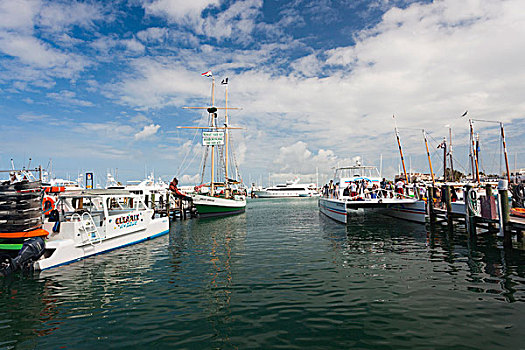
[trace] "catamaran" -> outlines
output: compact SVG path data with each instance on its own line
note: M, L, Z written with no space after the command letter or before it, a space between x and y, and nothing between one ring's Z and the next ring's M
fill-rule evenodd
M179 127L177 128L196 129L202 129L203 146L205 146L205 159L209 153L211 162L210 171L211 175L209 183L203 183L203 179L201 179L201 184L195 188L198 190L190 195L199 215L203 217L221 216L237 214L244 212L246 207L246 191L242 186L242 181L239 177L238 167L235 164L235 172L229 171L229 159L230 145L229 130L241 128L229 126L228 110L237 108L228 108L228 82L227 78L222 82L225 87L225 107L221 108L215 107L215 79L210 71L202 75L212 78L211 107L183 107L189 109L206 109L208 113L208 126L204 127ZM225 111L224 126L219 126L217 111L221 109ZM215 179L216 165L222 166L223 179ZM203 174L206 164L206 158L203 163ZM233 179L231 176L232 173L236 175Z
M426 213L425 202L409 195L402 193L395 193L391 190L381 189L379 185L379 177L373 173L379 174L376 167L357 164L352 166L341 167L335 168L334 182L338 187L332 191L326 192L319 198L319 209L321 213L341 223L347 223L349 217L369 211L380 212L390 216L416 222L424 223Z

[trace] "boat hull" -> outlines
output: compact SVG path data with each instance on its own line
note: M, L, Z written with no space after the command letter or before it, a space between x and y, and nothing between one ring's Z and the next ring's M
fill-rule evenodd
M266 191L254 191L254 195L259 198L291 198L306 197L310 197L311 195L307 193L290 192L286 193L286 192L282 193Z
M46 242L46 250L47 254L42 258L34 263L35 270L44 270L71 263L96 255L105 253L112 250L139 243L169 233L169 221L167 217L152 219L147 226L136 231L113 237L104 239L99 242L94 242L93 244L87 243L83 245L79 245L74 239L68 238L51 240ZM46 227L51 233L52 227Z
M416 201L412 203L388 204L383 210L382 208L380 212L388 216L401 219L419 223L426 223L426 207L425 202L421 200L422 201Z
M319 207L319 211L323 214L336 221L346 224L347 222L347 212L346 207L344 202L340 200L321 197L318 202Z
M233 215L243 213L245 210L246 205L246 201L244 197L240 197L239 199L227 199L223 198L197 195L192 196L194 205L198 212L200 217L212 217Z

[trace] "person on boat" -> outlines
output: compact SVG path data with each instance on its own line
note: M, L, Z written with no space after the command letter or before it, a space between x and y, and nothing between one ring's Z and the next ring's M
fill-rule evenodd
M348 197L350 194L350 185L348 185L343 191L343 197Z
M333 196L334 186L333 180L330 180L329 185L329 196L331 197Z
M353 197L357 196L357 184L355 182L351 182L350 185L350 193L351 197Z
M404 182L401 180L399 180L395 185L396 189L396 193L400 194L399 195L400 198L404 193Z
M420 188L419 186L419 198L421 199L426 198L426 190L423 184Z
M381 197L386 198L387 194L386 187L387 182L385 178L384 177L380 183L380 187L381 191L380 190L381 196Z
M458 201L458 196L456 190L452 185L450 189L451 191L451 202L455 202Z
M379 185L378 187L377 183L373 183L372 187L372 191L370 195L372 199L376 199L378 197L378 193Z

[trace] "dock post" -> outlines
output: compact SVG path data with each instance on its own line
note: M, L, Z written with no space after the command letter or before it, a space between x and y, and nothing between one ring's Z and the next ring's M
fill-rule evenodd
M169 220L171 221L170 212L170 202L171 196L168 192L166 200L166 214Z
M435 222L434 202L434 188L433 186L429 186L427 189L427 205L430 222Z
M490 201L490 197L491 198L493 194L492 193L492 188L490 184L486 184L485 189L486 194L486 198ZM488 229L492 231L495 231L496 229L496 224L491 222L492 223L488 223Z
M447 221L448 225L452 225L453 220L452 213L451 194L451 190L449 185L444 185L442 188L442 195L445 201L446 208L447 214Z
M472 186L468 184L467 184L464 189L464 200L466 208L465 218L466 228L470 235L475 235L476 233L476 223L475 214L472 209L472 207L470 204L470 191L472 190Z
M510 218L510 208L508 200L508 184L507 180L500 180L498 184L498 196L499 210L500 219L499 217L500 225L500 234L503 234L504 240L504 245L509 246L512 244L511 237L511 233L509 224Z

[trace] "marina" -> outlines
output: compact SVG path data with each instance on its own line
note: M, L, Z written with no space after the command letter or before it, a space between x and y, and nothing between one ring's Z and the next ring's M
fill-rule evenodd
M109 2L101 0L0 0L0 349L429 349L522 350L525 313L525 123L523 45L525 34L525 2L517 0L362 1L262 0L130 0Z
M352 346L368 349L386 346L390 348L444 348L443 337L447 347L462 347L504 349L520 347L525 293L525 282L522 275L523 251L515 248L507 250L490 234L471 239L462 225L455 225L453 232L440 225L429 226L391 219L383 215L352 217L346 226L318 214L317 202L298 199L249 200L245 214L214 219L195 219L175 222L167 235L56 269L47 270L32 278L17 275L3 280L0 301L0 316L9 327L2 330L2 345L24 348L55 348L66 344L73 348L92 348L102 341L126 347L226 348L319 347L330 349ZM91 337L77 337L88 328Z

